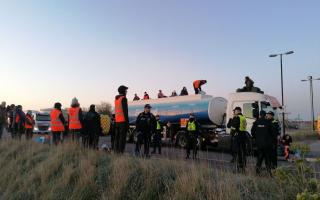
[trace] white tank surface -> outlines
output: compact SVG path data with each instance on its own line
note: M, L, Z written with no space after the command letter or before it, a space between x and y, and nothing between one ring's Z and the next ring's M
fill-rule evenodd
M214 97L209 103L208 115L210 120L215 124L220 125L224 125L226 121L226 117L227 103L228 103L226 99L222 97Z

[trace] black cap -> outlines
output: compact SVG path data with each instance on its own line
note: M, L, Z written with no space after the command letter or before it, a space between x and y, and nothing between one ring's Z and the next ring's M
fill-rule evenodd
M144 107L144 108L148 108L151 109L152 108L150 104L146 104Z
M62 104L58 102L54 104L54 108L59 109L61 109L62 105Z
M239 107L237 107L232 111L240 111L241 113L242 109Z
M126 90L128 90L128 87L127 87L123 85L122 85L118 88L118 92L121 94L125 93Z
M265 117L266 115L266 113L263 109L262 111L261 109L260 114L261 117Z
M266 114L268 114L274 116L275 115L274 112L270 111Z

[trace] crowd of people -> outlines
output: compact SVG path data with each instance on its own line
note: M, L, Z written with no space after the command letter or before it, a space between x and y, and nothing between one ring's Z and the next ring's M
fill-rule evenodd
M193 82L193 86L196 96L198 93L199 95L202 90L202 86L208 82L205 80L197 80ZM179 96L188 96L189 94L189 93L186 87L182 87L184 88L182 89ZM167 98L168 96L165 95L162 90L159 90L158 94L158 98ZM149 100L150 98L149 94L146 92L144 92L144 96L143 96L142 100ZM136 94L134 94L133 102L134 101L138 101L142 99ZM169 97L175 97L178 96L178 95L175 89Z
M262 164L264 160L268 172L271 174L271 170L277 168L278 152L277 152L279 142L284 146L285 158L289 160L290 151L289 147L292 142L292 138L288 135L285 135L279 140L281 130L278 122L274 117L274 113L262 111L255 115L256 119L251 130L251 136L247 133L247 125L246 118L242 114L242 110L239 106L233 110L234 116L229 121L227 126L231 131L231 142L232 162L236 164L236 169L240 172L244 172L246 167L246 161L248 141L248 137L254 138L257 149L257 159L256 170L257 174L261 174ZM81 144L87 148L98 149L99 137L102 133L101 119L99 114L95 111L95 105L91 105L89 111L85 113L81 110L79 100L73 98L67 113L67 118L63 113L61 103L56 102L50 114L52 137L52 143L58 145L66 140ZM153 143L153 150L151 153L161 153L161 138L165 125L170 129L170 123L165 124L161 122L159 115L154 116L151 111L152 108L150 104L146 104L143 111L139 114L135 123L137 140L135 151L136 155L142 155L150 158L150 148ZM124 154L126 147L127 135L129 128L128 103L126 96L129 88L123 85L118 88L118 94L115 98L114 106L115 110L111 125L111 147L114 152L120 154ZM32 139L33 129L35 123L31 111L24 113L21 105L11 105L6 107L6 103L4 101L0 106L0 136L1 138L3 128L7 128L13 139L20 139L24 132L27 140ZM201 128L194 115L190 114L188 121L186 123L186 159L189 159L192 151L192 158L196 160L198 148L198 140ZM201 91L201 82L203 85L207 81L199 82L196 93ZM144 145L144 153L140 151ZM145 92L145 98L150 96ZM185 87L182 91L186 91Z
M82 143L84 147L96 149L98 148L99 137L102 133L100 116L95 109L95 105L91 105L89 111L84 114L77 99L74 98L69 109L68 110L66 119L62 110L62 104L58 102L54 104L54 106L50 114L52 138L52 143L57 145L67 140L78 143ZM20 140L24 133L27 140L31 140L33 136L35 121L32 111L28 111L25 113L21 105L16 106L13 104L6 107L6 103L4 101L0 107L0 138L2 135L4 127L10 133L12 138Z
M278 147L279 143L284 147L285 151L285 159L289 160L289 155L290 151L289 148L292 142L292 137L286 134L280 139L281 131L278 121L274 117L274 113L271 111L267 113L265 111L261 110L254 123L251 130L251 136L248 135L246 118L242 115L242 110L239 106L234 109L234 117L228 121L227 127L231 129L231 150L233 158L231 162L235 163L237 168L238 172L245 172L248 140L252 135L252 139L254 139L257 150L257 155L256 172L259 176L262 170L262 165L264 161L268 173L272 176L272 170L277 168L278 164Z

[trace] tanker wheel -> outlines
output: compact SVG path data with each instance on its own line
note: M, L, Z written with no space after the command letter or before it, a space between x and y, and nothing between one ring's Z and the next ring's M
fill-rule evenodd
M187 143L187 139L185 133L186 132L181 131L177 133L177 142L176 142L179 147L184 148L186 147Z

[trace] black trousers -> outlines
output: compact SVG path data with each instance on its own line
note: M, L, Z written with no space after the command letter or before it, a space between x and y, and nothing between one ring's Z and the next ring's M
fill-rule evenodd
M90 141L88 141L90 148L95 149L99 148L98 147L99 139L99 134L95 133L93 134L91 134L88 139Z
M198 88L194 88L195 92L195 94L199 94L200 90Z
M25 134L26 134L26 138L27 140L31 140L33 136L33 129L26 129Z
M62 142L62 136L63 132L58 131L54 131L53 133L52 131L52 140L55 145L57 145Z
M17 139L21 140L22 134L22 130L23 132L21 125L17 124L15 124L14 127L12 134L12 137L13 139Z
M257 174L260 174L263 161L265 161L266 169L267 167L268 172L270 172L271 168L271 155L272 147L267 147L263 148L258 148L258 155L257 159L256 170Z
M158 132L154 134L153 141L153 153L156 153L156 149L158 148L158 153L161 154L162 138L161 132Z
M115 138L114 144L115 148L115 152L118 153L124 153L125 150L128 127L127 123L116 123Z
M272 169L276 169L278 165L278 148L277 144L274 144L271 149L271 156L270 154L271 158L270 158L271 160L271 167Z
M142 133L141 131L140 134L139 132L137 136L136 149L136 154L140 154L141 150L142 144L144 145L144 154L145 156L149 156L150 154L150 149L151 137L151 133L147 132Z
M234 136L234 139L236 151L236 166L238 170L243 171L245 169L246 165L246 153L247 153L246 149L247 137L245 133L238 133L238 134Z
M0 123L0 140L2 138L4 125Z
M81 134L81 129L70 129L69 132L71 135L73 143L74 142L79 143L80 142Z
M197 138L195 134L193 133L187 133L187 138L186 136L187 141L186 150L187 158L191 157L190 156L191 150L193 150L193 159L196 159L197 157Z

